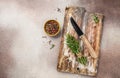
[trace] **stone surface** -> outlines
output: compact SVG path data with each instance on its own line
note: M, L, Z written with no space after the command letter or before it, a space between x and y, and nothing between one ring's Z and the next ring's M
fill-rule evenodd
M120 44L120 21L119 23L120 17L120 0L67 0L0 0L0 78L53 78L120 78L119 70L120 66L120 52L119 54L120 48L119 49ZM98 73L97 77L90 77L72 74L66 73L57 72L56 68L57 64L57 60L59 49L61 34L54 38L52 37L43 38L43 36L47 36L45 35L43 27L45 22L50 19L56 19L60 22L61 28L62 30L64 15L64 10L66 6L76 6L85 7L87 11L92 12L98 12L103 13L105 17L102 37L101 44L101 53L99 63ZM52 49L50 49L52 43L56 46ZM58 8L60 8L61 12L57 12ZM49 44L50 39L51 40L51 44Z

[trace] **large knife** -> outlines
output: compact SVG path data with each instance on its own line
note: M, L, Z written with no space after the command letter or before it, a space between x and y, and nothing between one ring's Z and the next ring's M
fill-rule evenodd
M97 58L97 57L96 53L91 45L85 35L81 30L73 18L71 16L70 20L71 22L73 27L77 33L81 40L82 40L89 50L90 54L93 58Z

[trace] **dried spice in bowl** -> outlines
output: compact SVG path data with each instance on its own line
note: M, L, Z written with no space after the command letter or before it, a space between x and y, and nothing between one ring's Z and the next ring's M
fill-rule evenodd
M44 27L44 31L48 34L46 35L52 36L56 36L60 31L60 27L59 23L55 20L49 20L45 23Z

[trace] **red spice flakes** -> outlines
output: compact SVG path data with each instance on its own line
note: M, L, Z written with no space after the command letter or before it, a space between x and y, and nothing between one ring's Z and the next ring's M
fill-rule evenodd
M60 28L59 27L59 23L55 20L50 20L46 22L44 28L45 32L50 36L54 36L58 33Z

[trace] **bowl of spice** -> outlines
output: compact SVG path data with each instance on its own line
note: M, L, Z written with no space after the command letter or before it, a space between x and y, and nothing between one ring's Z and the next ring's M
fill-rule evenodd
M59 23L55 20L49 20L45 23L44 28L44 30L48 36L54 36L58 35L60 31L60 27Z

